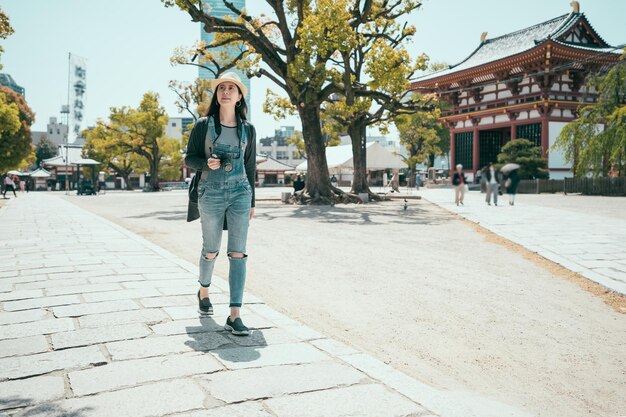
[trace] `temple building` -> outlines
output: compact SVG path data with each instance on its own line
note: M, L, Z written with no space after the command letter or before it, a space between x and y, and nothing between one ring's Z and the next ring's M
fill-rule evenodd
M525 138L542 147L543 155L548 158L550 178L559 179L569 175L570 167L559 152L549 151L565 124L576 119L576 112L581 104L596 102L596 93L584 86L587 76L605 70L618 61L623 51L606 43L580 11L578 2L573 2L572 12L524 29L488 40L487 33L482 33L480 45L464 60L443 70L418 78L410 88L419 93L435 93L451 107L441 117L450 129L450 168L461 163L466 173L473 177L484 166L491 162L495 163L503 145L517 138Z

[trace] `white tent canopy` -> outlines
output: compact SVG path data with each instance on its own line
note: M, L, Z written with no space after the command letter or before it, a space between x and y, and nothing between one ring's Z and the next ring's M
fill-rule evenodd
M367 144L366 157L366 166L367 170L374 171L389 169L401 169L409 167L403 161L401 157L385 149L377 142L372 142ZM332 173L339 172L343 170L352 170L353 166L352 145L341 145L343 146L326 147L326 155L329 172ZM302 172L307 170L307 160L296 166L296 172Z

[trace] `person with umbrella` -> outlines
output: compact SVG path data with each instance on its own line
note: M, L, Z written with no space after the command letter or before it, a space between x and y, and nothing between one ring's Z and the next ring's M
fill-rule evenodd
M3 194L3 198L6 198L6 195L7 191L12 191L15 197L17 197L15 190L15 184L13 180L9 174L7 174L4 179L4 184L5 188Z
M509 196L509 204L514 206L515 197L520 180L519 174L519 170L520 166L514 163L508 163L499 170L505 175L506 179L505 184L506 192Z

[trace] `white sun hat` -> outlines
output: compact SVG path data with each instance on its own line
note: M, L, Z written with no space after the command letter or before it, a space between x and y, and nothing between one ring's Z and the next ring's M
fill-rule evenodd
M216 92L219 85L224 82L231 82L237 85L241 91L241 92L245 99L247 92L247 88L242 82L238 75L233 72L226 72L216 79L210 80L212 92Z

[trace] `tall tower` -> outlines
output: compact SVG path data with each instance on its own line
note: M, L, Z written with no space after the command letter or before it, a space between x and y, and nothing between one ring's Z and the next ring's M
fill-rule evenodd
M228 9L224 4L223 0L203 0L203 9L206 13L221 18L227 16L235 17L231 10ZM243 83L247 88L248 92L245 98L248 105L248 114L250 119L250 98L251 94L250 81L244 73L237 69L230 69L229 71L235 72L241 79ZM203 27L201 25L201 40L205 42L208 46L214 39L214 34L210 34L205 32ZM213 73L203 68L199 68L199 78L204 79L211 79L215 78ZM235 56L239 54L234 47L222 47L211 50L217 52L219 49L229 51L230 56ZM237 9L242 10L246 5L246 0L230 0ZM207 63L204 63L205 66L211 66Z

